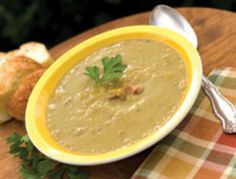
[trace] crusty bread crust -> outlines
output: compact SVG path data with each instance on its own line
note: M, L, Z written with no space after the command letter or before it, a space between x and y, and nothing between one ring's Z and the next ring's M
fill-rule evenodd
M17 50L13 50L8 52L0 52L0 59L2 59L7 60L17 56L22 56L23 54L19 49L15 49Z
M34 71L40 68L43 68L39 64L35 62L31 59L27 57L21 56L16 56L18 57L14 57L4 62L0 67L0 96L3 94L5 94L14 90L17 88L21 78ZM0 98L1 100L1 96Z
M21 79L30 73L38 69L42 69L42 66L31 59L27 57L22 56L18 56L4 61L0 66L0 109L1 107L0 114L0 123L4 121L9 120L10 117L7 111L7 104L10 97L15 90L19 87Z
M25 112L28 99L35 85L45 70L43 69L39 69L27 75L26 77L22 78L21 83L18 89L13 93L8 101L7 110L11 116L12 116L16 119L22 121L24 121L25 117Z

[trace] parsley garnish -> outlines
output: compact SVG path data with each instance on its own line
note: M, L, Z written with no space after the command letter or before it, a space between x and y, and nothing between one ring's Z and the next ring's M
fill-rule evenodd
M75 166L68 165L62 164L48 158L38 151L33 145L29 139L28 135L22 136L20 134L14 133L14 134L7 138L7 142L10 146L10 153L20 158L21 162L20 172L21 176L25 179L59 179L65 177L69 179L83 179L87 178L86 174L77 167Z
M103 84L106 82L110 82L121 78L123 74L123 72L127 67L127 65L123 64L122 63L122 59L121 55L117 55L114 57L110 57L112 58L106 57L102 58L103 72L103 74L100 73L100 69L96 66L90 66L85 68L86 72L84 74L88 76L95 81L97 85Z

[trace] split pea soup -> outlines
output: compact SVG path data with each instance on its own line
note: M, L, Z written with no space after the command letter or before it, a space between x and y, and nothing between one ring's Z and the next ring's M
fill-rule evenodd
M86 154L96 154L110 152L131 145L144 139L164 125L174 114L180 105L186 90L188 79L186 67L182 58L174 48L162 42L158 41L143 39L132 39L115 43L93 52L73 67L64 76L57 84L49 100L46 113L46 124L49 132L54 140L63 147L74 152ZM96 65L102 74L102 66L101 59L104 57L115 57L118 53L122 58L122 63L127 66L119 80L105 86L98 85L90 78L84 74L86 67Z

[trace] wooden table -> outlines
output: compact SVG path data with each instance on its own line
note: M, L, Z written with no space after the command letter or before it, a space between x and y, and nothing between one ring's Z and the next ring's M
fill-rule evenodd
M179 11L190 21L198 35L199 41L199 51L202 58L204 70L205 74L209 73L212 69L220 67L236 67L236 14L231 12L207 8L178 8ZM122 179L129 178L146 157L152 149L148 149L142 153L121 161L109 164L89 167L83 167L83 169L89 173L89 178L104 179L113 179L111 178ZM76 36L56 46L50 50L53 56L57 58L72 47L80 42L85 40L90 37L102 32L115 28L123 26L139 24L147 24L148 22L149 12L146 12L116 20L94 28ZM8 154L8 147L5 143L5 138L14 132L26 133L22 123L13 120L0 126L0 178L7 179L13 179L20 178L18 173L19 161L14 157Z

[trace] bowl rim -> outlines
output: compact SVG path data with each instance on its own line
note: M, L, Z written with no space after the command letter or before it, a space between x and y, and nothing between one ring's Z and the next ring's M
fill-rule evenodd
M196 99L200 90L202 73L202 65L200 57L197 51L188 40L175 32L165 28L147 25L137 25L133 26L130 26L113 29L90 38L72 48L63 55L47 69L34 88L29 99L26 111L26 130L32 142L38 150L48 157L60 162L75 165L93 165L109 163L123 159L138 153L155 144L171 132L184 118L190 110ZM121 36L137 35L138 33L146 35L145 34L157 35L162 41L169 40L177 50L181 48L186 56L186 59L190 65L187 68L191 76L191 81L189 81L189 87L188 92L184 98L182 103L179 108L171 118L156 132L145 139L142 144L139 140L140 145L135 144L127 147L124 149L118 149L109 153L95 155L75 154L56 149L52 144L45 142L43 136L45 134L39 132L40 125L37 123L38 119L38 109L40 110L41 106L39 104L39 98L42 93L47 93L46 87L52 80L53 75L61 69L63 65L80 52L85 51L95 43L99 43L102 41L116 42L112 39L117 39L120 41ZM81 60L73 60L77 63Z

